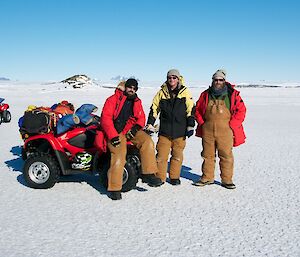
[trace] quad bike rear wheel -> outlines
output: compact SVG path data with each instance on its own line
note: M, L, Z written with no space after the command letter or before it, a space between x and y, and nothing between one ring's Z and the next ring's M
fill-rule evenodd
M127 192L131 190L136 187L137 181L138 181L138 177L136 171L131 163L127 162L124 167L123 174L122 184L122 188L121 191L123 192ZM108 170L108 165L101 170L99 174L100 178L100 182L106 189L108 186L108 178L107 174Z
M23 173L25 180L29 187L39 189L45 189L53 187L56 182L58 181L60 170L57 162L51 155L43 153L36 153L26 159L24 166Z
M6 110L3 112L3 118L2 118L4 122L8 123L9 122L11 121L11 115L10 111Z

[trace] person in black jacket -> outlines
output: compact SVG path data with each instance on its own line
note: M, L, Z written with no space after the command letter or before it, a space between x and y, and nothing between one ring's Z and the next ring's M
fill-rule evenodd
M193 135L195 122L194 115L194 103L190 92L187 87L183 83L183 78L177 69L168 70L167 77L167 81L163 84L153 100L146 127L146 130L150 131L154 129L153 126L160 112L159 140L156 147L157 151L157 162L159 171L157 175L162 181L166 181L166 176L167 172L169 155L171 150L170 170L169 171L170 183L173 185L180 185L180 173L183 160L183 153L186 143L186 136L189 137Z

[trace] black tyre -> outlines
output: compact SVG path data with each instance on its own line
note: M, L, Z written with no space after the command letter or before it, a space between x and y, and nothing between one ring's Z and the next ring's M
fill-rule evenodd
M121 192L127 192L131 190L136 187L136 186L138 179L137 173L133 166L128 162L127 162L124 167L122 186ZM109 169L108 165L104 165L100 172L99 177L100 175L100 181L102 185L106 188L108 187L108 179L107 177L108 167Z
M7 110L3 112L3 121L7 123L11 121L11 113Z
M29 187L39 189L45 189L53 187L58 180L60 172L60 170L57 162L51 155L43 153L36 153L26 159L24 164L23 173L25 180Z
M127 162L125 165L123 175L123 179L122 192L127 192L131 190L136 187L136 186L138 179L136 172L136 171L133 166L129 163Z
M2 114L0 112L0 125L2 122Z

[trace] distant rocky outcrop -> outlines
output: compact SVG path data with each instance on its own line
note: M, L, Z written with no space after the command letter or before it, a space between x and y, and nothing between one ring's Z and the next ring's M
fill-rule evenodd
M10 79L4 77L0 77L0 81L10 81Z
M88 76L84 75L75 75L73 76L61 81L63 83L67 83L75 88L81 88L87 85L92 84L92 81Z

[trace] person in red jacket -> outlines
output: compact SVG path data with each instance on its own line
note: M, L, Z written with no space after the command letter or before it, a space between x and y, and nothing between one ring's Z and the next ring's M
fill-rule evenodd
M142 181L148 183L149 186L157 187L164 183L157 177L155 175L158 171L156 162L154 142L149 135L142 130L145 125L145 114L141 102L136 93L138 89L138 82L134 79L131 78L126 81L124 88L120 87L117 88L114 95L110 96L105 103L102 111L100 123L103 130L108 140L108 145L111 155L110 167L108 171L108 191L110 194L110 198L114 200L121 200L121 194L123 169L126 162L127 140L130 140L139 150L141 158L142 174Z
M202 171L202 176L200 180L194 183L196 186L202 186L214 184L214 176L216 156L216 150L221 162L219 162L221 173L221 185L228 189L235 189L236 187L232 179L233 175L234 161L232 150L232 146L237 146L245 142L245 135L242 123L245 120L246 108L239 91L235 90L233 85L226 81L226 72L223 70L217 70L212 77L212 84L208 89L201 93L200 97L196 104L195 118L198 124L195 136L202 137L202 144L203 150L201 154L203 158Z

